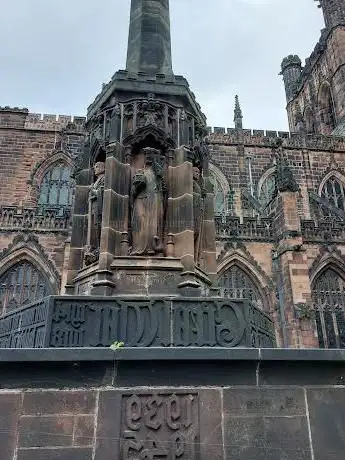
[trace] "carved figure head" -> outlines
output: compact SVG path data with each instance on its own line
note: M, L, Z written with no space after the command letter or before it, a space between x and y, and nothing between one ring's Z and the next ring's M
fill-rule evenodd
M100 175L105 173L105 163L103 162L97 162L96 164L95 162L94 168L93 166L94 172L96 177L100 176Z
M194 166L193 169L193 179L197 181L201 180L200 179L200 169L198 167Z

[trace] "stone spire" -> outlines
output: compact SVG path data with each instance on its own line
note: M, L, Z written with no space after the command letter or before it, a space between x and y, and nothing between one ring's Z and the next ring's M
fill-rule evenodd
M237 129L241 129L243 128L242 121L243 117L242 112L239 101L239 98L237 94L235 97L235 98L234 121L236 130Z
M131 8L126 71L135 73L144 72L150 75L163 74L169 75L173 74L172 68L171 49L170 21L169 6L169 0L131 0Z

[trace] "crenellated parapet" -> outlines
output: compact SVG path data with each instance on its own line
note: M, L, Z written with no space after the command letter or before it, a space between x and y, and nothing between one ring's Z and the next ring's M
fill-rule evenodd
M65 115L30 113L27 108L10 107L6 106L7 107L0 107L0 129L3 128L8 129L19 128L28 130L57 131L66 130L70 132L80 133L84 133L84 126L86 121L86 117Z
M345 151L345 137L339 136L324 135L318 134L305 134L281 131L266 130L244 129L239 131L234 128L214 127L215 128L208 127L208 140L209 144L234 145L242 144L252 146L271 147L272 140L279 138L283 138L285 148L292 149L303 149L327 151Z

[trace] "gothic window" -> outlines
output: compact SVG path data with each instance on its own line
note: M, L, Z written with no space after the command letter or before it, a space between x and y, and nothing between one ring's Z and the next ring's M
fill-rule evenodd
M40 186L38 204L40 209L43 210L49 208L58 209L60 214L63 214L63 210L71 208L74 196L74 190L75 184L71 177L71 168L65 163L61 162L53 165L46 173L44 176Z
M213 188L214 198L214 209L216 215L223 215L228 213L232 208L232 194L227 180L223 174L217 168L210 164L210 170L209 179L211 183Z
M321 191L321 197L326 199L334 206L341 210L345 211L345 188L343 184L335 176L331 176L325 183ZM325 210L324 214L327 213Z
M273 199L275 194L276 188L276 180L274 172L270 173L263 181L259 187L259 191L258 196L259 201L262 206L266 206L264 212L265 215L268 216L275 210L274 201Z
M328 83L324 83L321 87L319 93L319 113L321 125L321 134L331 134L336 126L336 120L334 107L331 89Z
M43 274L36 269L33 264L27 261L23 261L18 263L5 272L0 278L0 292L1 312L4 313L44 297L50 293L50 288Z
M345 281L333 268L327 268L317 279L313 287L313 298L316 323L320 348L345 348Z
M233 299L245 299L249 300L258 307L262 309L263 305L262 299L259 291L252 280L246 273L246 272L236 265L233 265L220 276L219 281L219 285L222 297Z

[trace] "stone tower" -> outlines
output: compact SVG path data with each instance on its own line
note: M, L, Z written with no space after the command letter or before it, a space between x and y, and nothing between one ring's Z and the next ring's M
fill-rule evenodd
M287 104L287 109L290 131L325 134L345 134L345 78L342 69L345 63L345 40L344 36L345 26L345 4L343 0L318 0L318 6L322 9L326 26L321 32L321 36L312 53L306 60L303 67L300 58L296 55L290 55L283 59L281 69L286 92Z
M343 0L316 0L319 4L319 8L322 8L323 13L325 21L326 28L330 29L337 26L345 23L345 4Z

